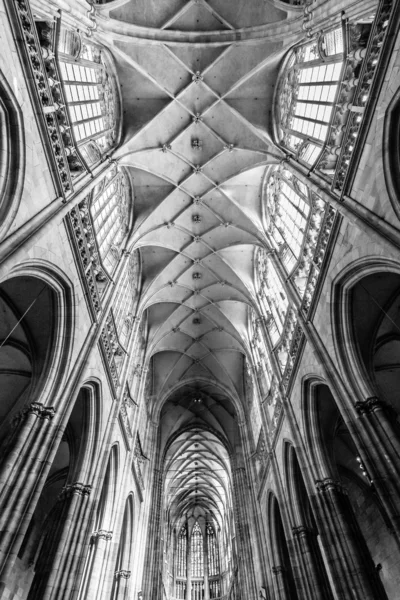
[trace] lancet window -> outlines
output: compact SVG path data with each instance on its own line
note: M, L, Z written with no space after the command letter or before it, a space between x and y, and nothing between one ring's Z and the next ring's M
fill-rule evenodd
M286 270L290 272L298 261L306 232L310 210L310 203L307 187L295 178L290 172L283 168L278 168L272 174L267 182L265 193L267 230L270 235L271 242L278 251Z
M257 273L256 278L262 313L266 320L266 327L270 337L272 345L276 344L282 333L289 305L288 299L275 267L265 250L259 249L256 264Z
M183 525L179 533L177 545L177 550L176 571L177 577L186 578L187 572L186 564L187 558L187 527Z
M73 137L80 154L88 165L95 163L115 144L116 138L117 106L117 92L115 82L109 72L109 66L104 49L94 44L90 44L82 40L77 33L62 28L58 48L59 63Z
M289 58L278 91L279 104L278 109L278 126L280 130L279 136L282 145L293 151L304 161L313 166L320 155L328 134L328 130L332 116L332 110L335 103L342 74L344 55L343 30L339 28L321 35L318 39L296 49Z
M208 575L213 576L218 575L220 571L219 564L219 559L218 546L216 537L214 529L209 523L206 530L207 538L208 567Z
M128 211L130 200L130 187L126 176L123 172L119 172L114 168L104 180L95 188L90 210L93 221L98 246L102 262L108 273L112 273L120 257L120 246L127 233L128 225Z
M191 571L192 577L204 577L204 562L203 539L203 535L200 527L197 521L195 525L194 525L191 537Z

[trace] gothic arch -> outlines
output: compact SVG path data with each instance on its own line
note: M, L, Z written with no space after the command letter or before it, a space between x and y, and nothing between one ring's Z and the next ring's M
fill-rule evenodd
M400 406L393 388L397 385L398 371L395 357L400 357L400 343L398 337L398 325L396 321L396 308L400 294L400 264L396 261L378 257L366 258L354 263L337 277L333 284L332 293L332 313L333 337L336 355L341 369L354 392L356 402L376 396L382 396L400 412ZM393 376L389 378L390 370ZM386 378L381 376L386 373Z
M74 307L72 285L57 268L43 261L35 261L35 263L21 263L7 274L0 283L0 300L3 305L2 332L0 336L2 343L0 350L2 354L3 387L2 417L7 424L15 413L33 402L56 407L67 374L71 351L74 320ZM21 377L25 377L25 383L17 382Z
M398 88L386 111L384 122L382 156L385 179L390 201L397 216L400 220L400 88Z
M268 531L269 543L271 551L272 575L274 582L274 587L278 597L287 600L297 600L298 597L295 586L292 566L282 518L279 503L273 492L269 492L267 504L268 524Z
M9 84L0 69L0 118L1 122L0 139L0 236L4 237L12 223L19 208L23 187L25 171L25 141L23 117L22 111Z

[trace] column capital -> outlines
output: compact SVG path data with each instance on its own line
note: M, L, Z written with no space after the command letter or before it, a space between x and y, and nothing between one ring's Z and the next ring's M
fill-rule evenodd
M333 490L347 495L347 491L340 482L332 478L329 477L322 480L316 480L315 485L318 492L323 493L329 490Z
M59 499L62 500L70 497L74 495L84 496L88 496L91 492L92 486L88 484L84 484L80 482L76 482L69 485L64 486L59 495Z
M111 531L102 530L98 530L94 532L93 531L91 538L92 542L94 542L98 540L99 539L103 539L107 541L111 541L113 532Z
M41 403L37 402L33 402L22 410L24 415L31 414L35 414L38 418L51 420L55 416L55 411L54 407L45 406Z
M272 569L271 569L274 574L278 574L286 572L285 571L285 567L281 565L276 565L278 566L273 566Z
M311 534L315 534L315 531L306 526L302 525L298 526L296 526L292 527L292 532L295 537L304 537Z
M120 578L129 579L131 575L131 571L125 570L120 570L115 572L115 578L118 579Z
M364 400L356 402L355 407L357 411L360 415L369 414L378 410L382 410L386 408L386 404L376 396L372 396Z

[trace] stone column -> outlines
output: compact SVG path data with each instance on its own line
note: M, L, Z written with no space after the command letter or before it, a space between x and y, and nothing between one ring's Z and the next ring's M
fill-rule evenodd
M363 426L361 433L367 448L367 453L360 452L362 459L366 466L373 485L386 512L392 533L396 534L398 541L400 539L400 439L394 425L396 415L390 415L388 406L377 397L372 397L363 401L357 402L355 406Z
M328 560L332 575L332 580L339 598L355 600L387 600L387 596L377 573L365 541L355 517L347 494L340 483L330 478L316 481L317 495L311 498L317 521L319 525L321 538Z
M85 600L98 600L102 583L104 576L104 567L109 543L112 538L112 531L100 530L93 532L91 542L93 546L93 553L91 563L89 567L90 571L88 577L87 591L85 596Z
M208 573L208 555L207 532L207 526L205 530L205 534L203 537L203 550L204 578L204 600L209 600L210 598L209 582Z
M115 600L127 600L129 597L129 580L131 575L131 571L127 570L120 570L115 572L116 586Z
M313 349L325 373L327 380L339 401L336 406L342 415L363 461L369 469L369 474L374 481L375 489L389 521L392 529L396 536L397 543L400 543L400 439L388 414L388 410L384 403L377 398L373 397L354 404L332 358L331 357L313 323L305 319L300 309L301 303L297 292L293 284L289 279L276 253L272 251L270 256L279 276L283 286L298 317L298 321L308 342ZM355 428L354 424L356 419L349 420L349 405L359 413L362 426ZM360 438L365 444L360 445Z
M191 585L192 585L191 578L191 548L190 539L191 539L188 534L188 537L186 547L186 596L185 594L186 600L192 600Z
M317 532L303 525L292 528L295 544L295 549L302 572L303 586L306 591L306 595L314 600L333 600L331 588L328 580L317 539Z
M276 588L276 600L291 600L290 587L289 587L286 575L286 570L284 566L280 565L276 565L271 568L275 580L274 584Z
M28 509L37 498L39 490L46 477L46 473L43 467L54 433L51 427L51 421L55 413L54 408L45 406L38 402L33 402L19 414L14 423L14 428L7 445L2 452L4 458L0 468L0 569L2 573L1 580L5 578L7 569L11 567L19 548L32 515Z
M161 572L163 555L161 541L160 523L162 502L163 478L162 470L154 468L153 487L153 491L148 528L147 545L145 558L143 584L144 596L153 600L157 600L160 596L162 587L161 576Z
M250 524L250 519L248 511L250 500L248 496L245 470L242 466L233 470L233 482L235 503L236 521L236 528L238 536L240 553L239 562L239 574L245 586L242 590L242 594L250 598L257 598L257 590L255 581L254 564Z
M88 521L88 502L91 486L77 482L64 488L59 497L52 521L52 525L48 533L35 569L36 573L30 593L31 600L51 600L58 598L61 594L66 596L68 592L76 582L77 565L82 553L85 526Z

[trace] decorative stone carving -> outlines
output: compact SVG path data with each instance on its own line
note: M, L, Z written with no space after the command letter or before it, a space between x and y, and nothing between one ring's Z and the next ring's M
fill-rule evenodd
M16 22L19 29L18 36L23 42L23 51L25 56L22 64L29 65L31 71L26 79L32 86L32 91L36 96L41 109L43 128L48 135L49 146L52 150L54 169L58 177L58 183L60 194L64 197L68 196L73 190L72 180L69 163L76 163L77 157L73 156L74 148L71 140L68 144L61 131L61 125L69 126L68 116L65 108L66 104L61 86L57 85L60 80L57 64L52 47L53 39L52 31L46 31L42 41L44 46L42 50L35 22L28 2L24 0L15 0L13 4L16 10L17 18ZM69 150L68 157L65 151L65 143ZM79 163L81 171L83 166ZM53 86L49 81L50 76Z
M93 531L91 538L92 544L100 539L104 539L106 541L110 541L112 538L113 531L99 530L94 532Z
M203 77L200 71L198 71L194 73L192 77L192 81L196 84L198 84L203 81Z
M317 491L321 493L325 493L326 491L333 490L343 494L347 494L347 490L343 487L341 483L337 481L332 478L326 478L322 480L316 480L315 483Z
M200 223L202 220L201 216L199 214L196 214L192 215L192 221L196 223Z
M196 113L194 117L192 118L193 122L193 123L197 124L203 121L202 117L200 113Z
M120 570L115 572L115 578L117 579L122 578L126 579L130 578L131 574L131 571L125 570Z
M78 482L65 486L61 491L58 498L60 500L64 500L73 496L74 495L83 496L87 496L90 494L92 487L91 485L85 484Z
M191 145L194 150L199 151L202 149L202 145L203 145L201 140L196 138L192 140L192 144Z
M362 415L371 413L376 411L385 409L386 407L385 403L377 397L370 397L363 401L358 401L355 405L357 412Z

